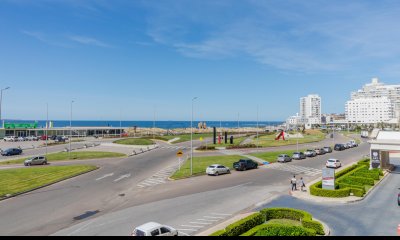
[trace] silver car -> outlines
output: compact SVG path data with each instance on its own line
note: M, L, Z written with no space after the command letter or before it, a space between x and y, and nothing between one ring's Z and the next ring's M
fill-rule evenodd
M277 161L279 162L284 162L282 163L287 162L293 161L292 160L292 159L289 155L285 154L281 154L280 156L279 154Z
M209 166L206 170L207 175L213 175L218 176L220 174L230 174L230 169L222 165L218 164L214 164L214 165Z
M33 157L24 161L24 165L26 166L37 165L45 165L47 164L47 160L45 156L36 156L38 157Z

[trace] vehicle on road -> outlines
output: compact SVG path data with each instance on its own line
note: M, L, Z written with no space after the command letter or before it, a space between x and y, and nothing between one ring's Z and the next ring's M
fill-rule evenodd
M315 151L317 155L324 155L325 154L325 150L322 148L318 148L313 151Z
M323 148L325 152L326 153L332 153L332 148L330 147L325 147Z
M58 143L62 142L65 142L66 140L66 138L62 136L58 136L55 140L55 142L60 142Z
M46 157L44 156L36 156L38 157L33 157L24 161L24 165L26 166L37 165L46 165L48 163Z
M398 202L399 207L400 205L400 193L398 193L398 201L397 199Z
M306 155L302 152L294 152L292 156L292 159L297 160L306 159Z
M350 147L352 146L348 143L345 143L343 144L345 148L346 149L352 148Z
M346 149L344 145L342 144L335 144L334 149L336 151L342 151Z
M132 236L178 236L178 231L175 229L169 226L154 222L151 222L144 224L135 228L132 233Z
M30 136L26 137L26 140L29 141L37 141L40 139L38 137L34 136Z
M213 175L217 176L221 174L230 174L230 169L222 165L218 164L214 164L207 167L206 171L207 175Z
M328 168L337 168L341 167L341 162L337 159L329 159L328 161L327 159L326 166Z
M3 140L6 142L13 142L17 141L17 137L13 136L6 136L8 137L4 137Z
M277 161L278 162L283 162L283 163L287 162L291 162L292 160L292 158L288 155L286 154L282 154L278 156Z
M22 149L16 148L9 148L2 152L1 153L2 156L10 156L23 154L21 153L23 152Z
M303 153L307 156L305 157L313 157L317 156L317 154L314 150L310 150L310 149L304 152L306 153Z
M352 140L348 143L350 143L352 147L358 147L358 145L355 140Z
M248 159L241 159L237 162L234 162L232 167L238 171L244 171L248 169L257 169L258 167L258 163L252 160Z

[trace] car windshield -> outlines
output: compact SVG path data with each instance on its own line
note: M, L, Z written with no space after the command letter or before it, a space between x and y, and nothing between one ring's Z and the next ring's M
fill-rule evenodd
M279 157L285 157L285 155L279 155Z
M295 152L293 153L294 155L301 154L299 152Z
M145 236L145 232L144 232L140 230L136 229L135 231L135 235L138 236Z
M207 168L215 168L217 166L212 165Z
M328 162L335 162L335 160L328 160Z

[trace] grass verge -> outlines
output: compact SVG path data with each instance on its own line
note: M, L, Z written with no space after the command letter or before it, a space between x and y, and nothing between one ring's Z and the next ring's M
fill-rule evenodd
M62 166L40 167L35 167L16 169L12 169L0 170L0 198L4 197L8 194L13 195L25 192L60 181L97 169L97 166L85 165L79 165L75 166Z
M117 144L130 145L153 145L154 143L153 141L149 139L139 138L128 138L126 139L122 139L114 141L113 143Z
M237 155L230 155L228 156L216 156L198 157L194 157L193 160L193 176L205 175L206 173L206 168L211 165L214 164L220 164L225 166L231 169L233 168L233 163L239 160L244 157ZM176 171L172 176L171 178L176 180L190 177L190 159L188 159L181 167L181 169Z
M268 152L257 153L249 154L258 158L260 158L270 163L272 163L276 162L279 155L282 154L286 154L290 156L292 156L295 151L296 153L296 150L288 150L284 151ZM302 149L304 150L299 149L299 152L303 152L306 150ZM293 161L295 161L294 159Z
M85 160L94 159L109 158L126 157L126 155L125 154L110 152L94 152L87 151L83 152L71 152L71 159L69 159L69 154L68 152L64 152L48 154L47 157L48 162L60 161L67 160ZM23 159L12 160L4 162L0 162L0 165L4 165L15 164L23 163L27 158L21 158Z
M304 138L291 138L287 140L275 140L275 134L271 135L268 135L260 136L258 140L255 137L251 143L257 145L261 147L271 147L280 146L293 145L297 144L297 142L300 144L306 143L317 142L321 141L325 139L325 134L319 131L315 130L312 131L310 130L302 134Z

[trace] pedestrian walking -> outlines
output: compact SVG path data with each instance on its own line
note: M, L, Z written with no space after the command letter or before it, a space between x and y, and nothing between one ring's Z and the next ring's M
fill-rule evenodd
M302 193L304 191L306 191L302 189L306 187L304 181L302 177L300 179L299 185L300 183Z
M295 176L295 174L291 180L290 180L292 187L292 191L297 191L297 180Z

